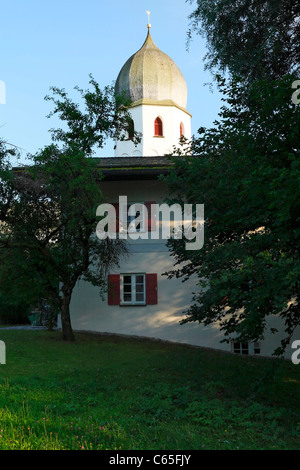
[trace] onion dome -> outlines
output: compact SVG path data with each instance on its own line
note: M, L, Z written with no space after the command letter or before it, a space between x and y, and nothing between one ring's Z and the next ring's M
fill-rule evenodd
M145 41L142 47L134 54L129 58L122 68L116 81L115 90L117 94L126 93L126 96L132 101L132 105L145 104L155 104L174 105L186 110L187 100L187 86L184 78L178 67L172 59L158 48L152 39L150 32L150 25L148 25L148 33Z

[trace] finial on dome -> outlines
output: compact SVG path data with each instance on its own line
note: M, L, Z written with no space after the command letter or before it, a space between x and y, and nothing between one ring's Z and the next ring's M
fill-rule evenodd
M147 27L150 31L151 26L150 21L150 14L151 12L147 10L146 12L148 16L148 22Z

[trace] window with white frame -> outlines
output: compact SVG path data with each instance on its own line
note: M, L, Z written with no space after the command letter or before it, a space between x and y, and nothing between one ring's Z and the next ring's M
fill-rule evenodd
M146 303L145 288L145 274L122 274L120 278L120 284L121 292L120 290L121 298L121 304L126 305L126 304L131 305L141 304L142 305Z
M123 204L121 208L121 221L124 225L128 232L145 232L145 224L144 203L128 203L127 205Z
M108 305L156 305L158 302L158 292L157 273L132 273L120 274L116 273L114 274L110 273L108 276Z
M250 343L246 342L237 342L233 341L232 344L232 349L234 353L247 355L250 354L250 355L255 354L260 354L261 347L259 342Z
M233 352L236 353L240 354L244 354L248 355L249 353L249 347L247 342L243 343L244 342L233 342Z

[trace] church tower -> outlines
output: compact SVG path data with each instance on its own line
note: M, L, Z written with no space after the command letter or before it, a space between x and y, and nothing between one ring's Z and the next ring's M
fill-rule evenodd
M146 39L141 48L129 58L122 68L118 76L115 87L116 93L120 94L125 93L132 103L129 110L132 120L126 140L115 142L115 157L130 156L161 156L173 152L173 146L178 146L181 136L191 139L191 116L186 108L187 102L187 88L185 80L181 72L173 60L156 46L150 34L151 25L148 23L148 31ZM132 141L131 135L133 130L142 134L141 143L135 146Z

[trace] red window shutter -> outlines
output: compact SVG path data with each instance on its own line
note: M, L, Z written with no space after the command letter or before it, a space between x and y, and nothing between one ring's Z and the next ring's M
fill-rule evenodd
M114 206L116 213L116 227L115 229L117 234L119 231L119 203L110 203Z
M156 273L154 274L146 274L146 304L152 305L158 303L157 297L157 275Z
M155 231L156 229L156 211L154 205L157 203L154 201L147 201L149 202L145 202L145 207L147 208L148 216L148 221L145 221L145 227L149 232L151 231ZM153 206L152 208L151 210L151 206Z
M108 276L108 305L119 305L120 303L120 275L118 274L111 274L109 275Z

